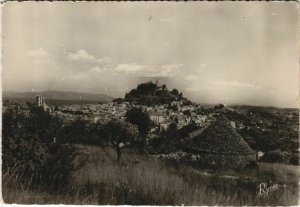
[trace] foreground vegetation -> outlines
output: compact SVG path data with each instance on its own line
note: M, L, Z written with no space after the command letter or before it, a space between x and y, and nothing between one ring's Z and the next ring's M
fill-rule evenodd
M28 113L22 111L17 108L7 110L3 115L3 128L2 133L3 153L2 158L3 198L6 203L39 204L53 203L74 204L118 204L147 205L286 205L296 205L299 197L299 166L265 163L258 163L254 162L246 168L233 170L225 169L220 166L205 168L197 163L184 162L177 160L160 160L158 155L177 151L184 144L184 140L192 132L199 129L192 123L179 130L174 123L168 129L151 138L149 142L145 141L151 125L149 115L140 108L127 111L125 121L119 121L113 120L108 123L89 123L80 119L76 120L70 124L64 124L60 118L52 116L41 108L30 106ZM291 159L286 153L281 156L281 151L274 153L270 150L265 157L272 161L286 163ZM278 189L264 196L257 196L257 186L264 182L269 186L278 185Z
M188 166L183 166L179 163L170 163L150 157L145 156L128 149L123 149L124 153L120 164L117 163L115 151L109 147L103 148L99 147L85 146L82 152L84 157L88 156L88 159L83 167L72 174L72 182L55 190L50 190L45 186L41 186L35 190L27 188L24 185L16 183L14 179L9 175L4 175L3 180L3 198L6 203L41 204L49 203L78 204L108 204L115 205L119 204L144 205L217 205L297 205L299 188L298 190L299 170L297 166L261 163L258 170L254 171L250 170L240 172L225 170L199 169ZM279 189L262 197L257 196L257 186L262 182L268 182L279 184ZM84 146L76 146L81 148Z

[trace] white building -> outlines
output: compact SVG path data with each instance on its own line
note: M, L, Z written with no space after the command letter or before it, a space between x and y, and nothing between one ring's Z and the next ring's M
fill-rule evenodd
M46 105L45 102L45 97L41 96L36 96L36 101L37 107L44 107Z
M157 124L162 123L164 120L163 114L158 112L152 112L150 115L150 119Z
M36 101L37 107L44 107L42 108L46 111L47 109L47 111L51 111L50 107L47 106L46 103L45 97L41 96L36 96Z

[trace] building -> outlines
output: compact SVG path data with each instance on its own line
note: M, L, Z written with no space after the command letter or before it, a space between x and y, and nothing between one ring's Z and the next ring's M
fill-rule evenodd
M46 111L52 112L50 111L52 111L51 108L46 105L46 101L45 97L41 96L36 96L36 103L37 107L41 107Z
M160 125L160 131L165 130L167 130L170 125L172 122L172 120L168 119L164 119L164 121L160 123L159 127Z
M45 102L45 97L41 96L36 96L36 101L37 107L44 107L46 105Z
M162 123L164 120L163 114L159 112L154 112L150 113L150 119L157 124Z

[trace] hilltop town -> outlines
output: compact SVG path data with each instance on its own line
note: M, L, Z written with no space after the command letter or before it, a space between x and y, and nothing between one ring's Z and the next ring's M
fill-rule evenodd
M106 123L113 119L123 121L126 119L126 112L133 108L140 108L148 114L152 122L151 128L148 135L148 140L158 135L169 128L172 123L175 123L178 131L183 130L184 131L192 125L193 127L186 132L184 136L193 137L197 136L213 121L221 114L228 118L230 124L243 138L250 146L262 155L269 151L279 150L286 152L292 156L299 152L299 145L298 134L299 130L298 121L298 111L293 109L283 109L247 106L227 106L223 104L215 105L205 105L193 103L187 99L176 89L169 91L165 85L158 85L157 83L147 82L148 83L139 84L137 88L130 91L123 99L119 98L112 101L104 103L59 105L55 104L47 105L47 100L43 97L37 96L35 104L45 110L50 112L51 115L60 117L65 124L69 124L79 119L85 121L89 124ZM28 103L20 101L19 102L5 101L3 107L4 112L7 108L18 107L25 113L29 112ZM298 159L294 158L293 163L298 163Z
M12 204L106 205L186 206L299 206L300 175L299 104L299 74L298 43L298 5L293 2L241 2L170 2L166 1L132 2L71 2L25 2L11 1L3 7L2 93L1 146L1 196L3 203Z
M91 104L82 104L60 105L53 104L51 106L46 103L45 97L37 96L36 103L37 107L42 107L46 110L50 111L52 115L62 117L65 123L69 123L79 118L91 122L89 123L106 122L112 119L120 120L124 120L125 118L126 111L134 107L141 108L149 114L151 120L162 129L166 129L172 122L176 122L178 124L178 128L185 126L194 121L198 126L202 126L212 118L213 114L209 114L205 115L200 113L202 107L197 104L193 104L185 98L178 99L173 97L167 101L169 102L162 101L162 103L155 102L154 104L148 105L141 103L143 98L134 98L135 102L129 99L127 94L124 99L116 99L111 102ZM17 106L26 112L28 109L27 103L23 102L16 103L8 101L4 103L3 111L10 107ZM144 84L145 85L151 84L156 85L153 82ZM162 93L161 97L166 97L166 95Z
M210 192L211 188L218 193L219 187L214 180L218 179L224 188L228 188L233 192L242 191L249 195L244 202L234 198L229 199L223 194L218 194L223 203L230 203L238 201L242 204L252 202L255 197L256 186L266 179L271 179L282 186L286 185L286 180L282 178L284 172L288 169L292 179L296 179L298 171L294 170L299 166L299 141L298 137L299 129L298 123L299 113L297 109L284 109L268 107L229 105L222 104L214 105L193 103L185 97L176 89L169 91L165 85L157 85L157 83L147 82L139 85L121 98L108 102L84 103L47 100L44 96L37 95L35 100L31 102L20 99L16 100L4 98L3 107L3 137L4 167L6 173L15 164L14 159L20 160L24 163L33 163L33 168L21 168L11 174L27 173L48 189L52 185L65 187L69 193L73 191L64 185L72 178L78 183L74 189L90 189L94 192L84 192L79 200L91 195L98 197L98 185L104 185L105 189L100 189L101 195L107 195L107 190L116 192L120 189L111 186L109 179L101 175L111 175L111 181L116 182L124 188L118 198L108 198L90 202L99 204L116 203L134 204L153 203L150 198L157 194L151 189L158 185L164 189L177 182L178 176L188 180L188 188L197 189L205 184L205 191ZM286 194L274 194L273 198L279 198L281 203L286 204L286 197L295 196L293 192L297 187L292 180ZM134 177L146 174L133 183L124 185L119 179L119 169L128 182ZM138 194L144 187L144 179L148 179L151 186L143 195ZM133 195L130 199L120 200L123 194L130 194L132 188L137 196ZM179 200L185 199L192 200L189 195L183 195L175 190ZM53 168L61 174L60 178L43 172L52 172ZM168 204L177 203L175 197L168 194L170 202L158 202ZM93 173L97 173L95 184L91 184L90 180L95 178ZM10 190L3 193L8 200ZM169 185L156 179L162 177ZM34 181L26 186L35 186ZM21 179L22 184L28 181ZM40 157L48 157L41 161ZM16 146L19 153L15 154ZM236 183L238 179L242 184ZM270 202L258 200L257 202ZM207 205L212 202L207 200ZM11 185L7 181L5 185Z

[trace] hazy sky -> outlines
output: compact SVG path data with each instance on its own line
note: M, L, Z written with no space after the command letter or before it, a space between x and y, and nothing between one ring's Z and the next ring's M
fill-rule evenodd
M11 2L5 3L3 11L3 89L19 91L63 90L102 93L117 97L122 97L140 82L151 80L166 83L169 89L178 88L187 97L196 102L211 103L234 103L258 105L271 105L285 107L295 107L297 102L299 81L298 64L298 18L296 2L230 2L183 2L179 3L161 2L100 2L96 3L78 2L74 3L64 2Z

